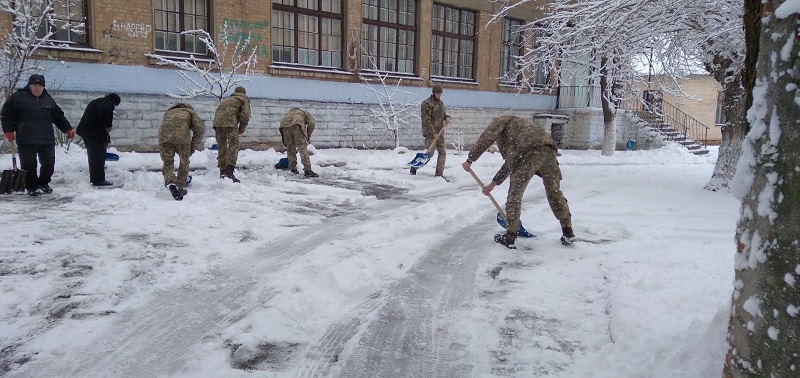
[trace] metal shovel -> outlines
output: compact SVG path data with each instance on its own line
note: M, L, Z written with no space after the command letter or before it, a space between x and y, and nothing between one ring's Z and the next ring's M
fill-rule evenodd
M18 169L17 164L17 160L15 154L15 142L10 142L12 158L13 170L3 170L2 175L0 178L0 193L5 194L9 194L13 192L20 192L25 190L25 181L26 171Z

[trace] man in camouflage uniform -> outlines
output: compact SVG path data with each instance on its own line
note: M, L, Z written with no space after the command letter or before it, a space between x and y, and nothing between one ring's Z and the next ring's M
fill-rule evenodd
M184 188L188 178L189 164L189 157L195 150L199 151L201 147L204 133L204 124L190 104L178 103L169 108L166 112L159 130L159 143L160 155L163 162L163 175L165 184L169 189L175 200L182 200L186 192ZM177 179L174 172L174 156L177 152L180 162Z
M446 147L443 130L446 125L450 122L450 116L446 115L446 110L444 104L441 100L443 89L438 83L433 86L431 96L421 103L421 108L422 130L425 141L425 147L428 148L435 142L435 148L438 153L436 168L434 177L443 176L446 158ZM410 171L411 175L416 175L417 168L411 166ZM427 152L432 153L432 151Z
M305 177L318 177L318 174L312 171L310 159L307 147L315 127L315 119L311 114L304 110L299 108L292 108L282 119L280 125L280 131L283 143L287 148L287 156L289 163L289 167L292 173L299 174L297 167L297 153L299 150Z
M462 165L465 171L471 171L471 164L478 159L489 146L496 142L505 162L489 184L483 188L483 193L488 196L492 190L510 176L511 180L505 209L507 217L507 233L495 235L495 241L509 248L513 248L520 223L522 197L533 175L536 174L542 178L549 204L554 215L560 221L563 235L560 240L566 245L574 242L575 238L572 228L571 215L566 199L560 189L561 173L556 156L557 146L553 138L537 125L520 117L507 115L495 118L490 124L470 150L467 160Z
M236 183L241 182L234 175L235 168L239 150L239 135L243 134L248 124L251 114L250 102L244 87L236 87L234 93L230 96L222 101L216 110L213 125L215 132L218 149L218 166L220 170L220 178L229 178Z

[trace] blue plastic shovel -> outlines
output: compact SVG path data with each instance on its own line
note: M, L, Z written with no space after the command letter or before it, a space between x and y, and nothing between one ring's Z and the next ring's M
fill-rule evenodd
M420 168L426 165L431 159L437 142L439 137L444 131L444 128L448 125L445 124L439 134L435 137L430 145L425 152L417 153L415 157L407 165L414 168Z
M506 216L503 210L491 194L487 195L498 211L496 219L498 224L505 229L507 229ZM537 236L529 232L525 229L520 221L519 227L517 233L519 236L528 238ZM483 189L484 185L477 175L471 169L469 172L479 185Z

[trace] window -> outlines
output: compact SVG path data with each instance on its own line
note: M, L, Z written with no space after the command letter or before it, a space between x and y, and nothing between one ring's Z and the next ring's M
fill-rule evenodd
M207 55L207 45L200 41L200 35L182 34L182 32L194 30L203 30L210 33L209 26L209 5L208 0L154 0L155 29L155 49L160 50L186 52Z
M272 21L272 40L273 62L291 63L312 66L318 66L342 68L343 23L342 0L275 0L273 4Z
M719 126L726 125L727 121L724 111L725 105L725 96L723 91L719 91L717 98L716 111L715 124Z
M505 18L503 22L503 28L501 56L500 78L501 82L508 83L518 83L521 79L521 75L518 68L517 58L524 54L523 46L524 42L523 36L520 29L524 23L520 20Z
M441 76L464 79L473 79L473 72L475 51L475 31L476 13L469 11L438 4L434 4L433 13L433 27L431 51L431 66L430 71L432 76Z
M48 39L57 43L76 44L84 45L87 44L86 32L83 32L89 28L80 28L81 31L77 32L65 26L70 25L74 26L82 24L86 22L86 18L88 2L84 0L73 1L65 0L56 0L53 5L53 10L54 20L53 25L44 20L35 35L39 38L43 38L52 33Z
M539 62L532 67L531 78L531 85L534 87L545 87L549 85L550 68L546 66L544 62ZM540 40L543 32L541 29L535 29L533 33L534 43L534 47L538 48L540 44Z
M383 71L413 74L415 69L416 15L416 0L363 0L362 5L363 16L362 33L362 44L366 52L362 54L361 69L376 69Z

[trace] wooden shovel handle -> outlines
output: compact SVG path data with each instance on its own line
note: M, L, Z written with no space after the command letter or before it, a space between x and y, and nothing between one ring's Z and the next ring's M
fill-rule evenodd
M15 154L15 142L13 141L9 141L10 143L12 158L12 162L14 171L18 171L17 164L17 160Z
M488 196L504 220L508 221L507 220L505 213L503 210L491 194L489 192ZM474 172L471 168L469 172L483 190L484 186L485 188L485 186L480 179Z
M432 155L435 149L436 144L439 138L444 131L447 125L448 124L444 124L437 136L435 136L432 142L426 151L427 155Z

